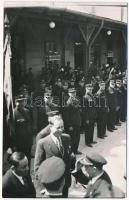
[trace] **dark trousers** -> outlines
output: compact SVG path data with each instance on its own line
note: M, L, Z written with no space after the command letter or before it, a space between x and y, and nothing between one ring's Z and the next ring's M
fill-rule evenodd
M120 121L120 115L121 113L120 108L117 112L116 110L116 123L117 125Z
M89 144L93 143L94 127L94 122L95 124L94 120L89 120L89 121L88 125L86 122L85 127L85 144Z
M67 127L66 129L66 133L68 133L71 137L71 144L72 152L76 153L77 152L80 140L80 126L74 126L72 131L69 131Z
M110 110L108 114L107 125L108 130L109 129L113 129L115 125L116 113L116 111L114 110Z
M66 185L64 185L63 192L61 193L63 193L62 197L64 198L68 198L68 186Z
M107 113L105 112L100 112L98 113L97 124L97 135L99 138L103 138L105 136L106 132L107 118Z

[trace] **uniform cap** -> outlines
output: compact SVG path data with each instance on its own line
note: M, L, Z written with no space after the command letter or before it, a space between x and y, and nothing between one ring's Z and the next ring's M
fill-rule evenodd
M99 84L100 86L105 85L105 82L104 81L100 81Z
M17 102L25 100L27 98L22 94L15 96L15 101L19 101Z
M43 78L40 82L41 84L45 84L46 83L44 79Z
M52 110L54 111L47 112L48 117L52 117L56 115L59 115L60 114L58 110Z
M51 91L48 91L44 93L44 96L47 97L51 97L52 95Z
M75 88L69 88L68 91L70 93L75 93L76 92Z
M85 77L83 77L78 81L81 82L85 82Z
M117 78L116 83L121 83L121 81L122 80L118 79Z
M92 84L86 84L86 88L93 88Z
M97 153L89 153L89 155L88 153L84 159L83 159L81 163L85 165L93 165L97 167L99 166L103 166L103 165L107 164L107 162L104 157Z
M49 158L42 162L42 163L39 168L38 173L38 175L40 183L41 183L46 187L47 191L51 193L52 194L56 193L56 195L59 191L59 190L62 183L63 185L62 180L64 180L65 169L65 165L64 161L61 158L53 156Z
M111 78L110 83L115 83L115 81L116 80L112 79Z

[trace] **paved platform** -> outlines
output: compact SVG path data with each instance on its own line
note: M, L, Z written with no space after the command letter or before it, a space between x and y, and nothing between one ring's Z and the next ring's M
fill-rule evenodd
M112 181L113 185L117 186L119 188L126 194L126 182L124 178L124 176L126 173L126 123L122 123L122 126L116 128L119 128L113 132L111 132L107 131L107 136L105 139L101 139L97 138L97 131L95 126L94 139L94 141L98 142L92 146L94 147L88 147L85 145L85 141L84 134L81 134L79 149L83 154L85 154L89 152L95 152L99 153L105 157L108 163L108 164L104 166L104 168L109 175ZM71 187L69 196L72 197L81 197L84 190L80 185L76 185L74 179L73 182L72 187ZM80 157L84 155L82 155L77 156Z
M127 147L126 143L127 139L126 128L126 123L122 123L122 126L116 128L119 128L113 132L108 132L107 130L107 136L105 139L101 139L97 138L97 131L95 126L94 137L94 139L97 143L93 145L93 147L92 148L85 145L85 141L84 134L81 134L79 149L83 154L76 157L78 158L85 155L87 153L92 151L93 152L97 152L104 156L108 162L108 164L104 166L104 168L109 175L112 181L113 185L117 186L119 188L126 194L126 182L124 178L124 176L126 173L126 166L127 168L126 161L126 156L127 152L126 151ZM69 197L83 197L85 193L85 189L79 184L76 184L75 180L72 176L72 183L71 187L69 191ZM34 173L33 168L34 158L32 158L31 163L31 172L32 180L34 177ZM5 155L4 162L4 169L8 169L9 167L8 163ZM35 148L35 144L34 146L34 150Z

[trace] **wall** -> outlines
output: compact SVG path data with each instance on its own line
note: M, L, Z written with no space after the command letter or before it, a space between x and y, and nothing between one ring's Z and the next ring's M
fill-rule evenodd
M30 22L26 31L26 54L25 61L26 65L26 69L29 69L27 68L32 67L32 69L35 75L37 75L41 69L45 64L44 47L45 41L55 41L57 44L58 51L62 56L61 40L60 29L59 31L58 27L53 30L50 29L48 23L47 24L39 23L32 23Z

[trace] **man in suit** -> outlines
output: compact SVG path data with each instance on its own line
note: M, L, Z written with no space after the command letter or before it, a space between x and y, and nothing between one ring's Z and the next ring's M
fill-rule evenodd
M30 176L29 173L28 160L24 153L19 152L15 152L11 155L10 160L11 168L9 169L3 177L2 186L2 194L4 198L35 198L36 196L35 190Z
M78 164L79 166L78 170L82 169L83 176L87 177L86 178L85 180L87 180L89 179L88 184L86 190L85 198L111 198L113 197L112 184L111 180L109 176L103 169L103 165L107 164L107 162L104 157L100 155L97 153L88 153L86 156L80 159ZM88 176L88 179L87 178Z
M63 197L67 197L68 195L68 188L70 187L71 183L70 167L71 163L71 145L70 136L66 134L63 134L64 127L63 120L59 117L58 119L58 117L52 121L51 122L50 131L51 129L50 135L46 136L45 138L41 139L37 142L34 164L34 169L37 179L38 177L37 172L42 162L48 158L55 156L59 157L63 159L66 165L65 178L65 185L63 189Z

